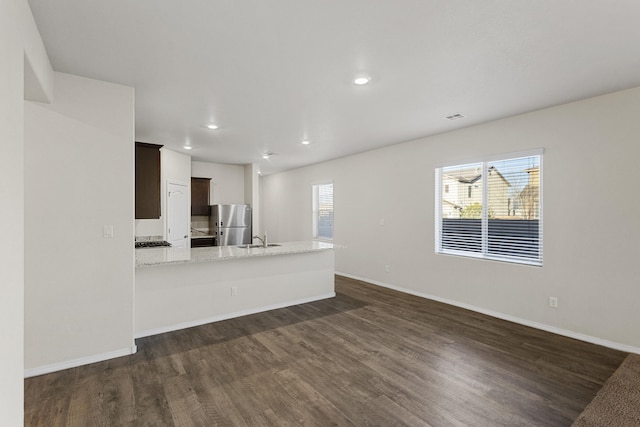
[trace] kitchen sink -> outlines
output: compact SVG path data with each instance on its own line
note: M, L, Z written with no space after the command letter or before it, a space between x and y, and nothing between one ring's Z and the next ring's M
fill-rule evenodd
M261 244L254 244L248 245L250 244L244 244L246 245L241 245L235 246L242 249L257 248L261 248L265 247ZM275 247L282 246L279 244L269 244L266 246L271 247Z

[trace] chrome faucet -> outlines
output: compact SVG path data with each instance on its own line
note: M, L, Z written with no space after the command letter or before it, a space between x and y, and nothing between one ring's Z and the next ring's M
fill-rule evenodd
M261 241L263 247L266 248L268 247L267 237L267 233L265 232L264 236L262 238L259 236L253 236L253 239L257 239Z

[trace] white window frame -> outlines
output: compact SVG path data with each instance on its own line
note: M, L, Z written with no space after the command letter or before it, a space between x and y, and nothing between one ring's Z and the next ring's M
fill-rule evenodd
M331 228L331 238L324 237L319 235L319 217L320 213L319 204L319 187L327 185L332 185L335 184L331 181L325 181L312 184L312 235L314 240L332 242L334 239L335 222L332 219ZM335 202L334 204L333 193L332 195L332 206L331 210L334 214Z
M544 149L540 148L532 150L521 152L490 156L465 161L451 162L439 165L435 170L435 250L436 254L461 256L466 257L538 266L543 266L543 159ZM481 224L481 252L447 249L443 249L441 240L442 234L442 169L446 167L471 164L482 164L482 177L488 177L488 163L506 160L522 158L533 156L539 156L540 163L539 182L539 242L538 246L539 252L538 259L494 254L488 253L488 179L482 179L482 201Z

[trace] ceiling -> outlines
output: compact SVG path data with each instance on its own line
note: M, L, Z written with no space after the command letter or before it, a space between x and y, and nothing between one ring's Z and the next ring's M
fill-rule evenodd
M571 101L640 85L640 2L633 0L395 0L180 0L29 0L54 70L135 87L136 141L153 142L190 155L196 160L233 164L256 163L265 175ZM368 75L371 83L360 87L353 83L354 77ZM451 114L463 114L463 119L446 120ZM218 124L218 130L206 129L208 123ZM278 154L263 160L264 151Z

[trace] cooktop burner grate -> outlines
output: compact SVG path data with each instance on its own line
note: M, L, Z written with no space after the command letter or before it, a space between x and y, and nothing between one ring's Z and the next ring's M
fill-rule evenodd
M172 245L166 241L137 241L139 242L135 242L135 248L144 248L163 247L169 247Z

